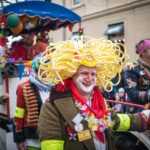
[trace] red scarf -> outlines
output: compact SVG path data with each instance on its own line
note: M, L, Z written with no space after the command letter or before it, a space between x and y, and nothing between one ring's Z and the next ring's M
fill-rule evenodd
M89 112L94 114L97 119L103 118L105 114L106 116L108 112L107 111L105 103L102 95L99 89L97 88L99 87L95 87L93 91L92 104L92 108L87 105L86 100L78 91L73 81L74 80L65 80L64 83L64 85L61 84L57 85L55 89L62 92L66 90L66 88L70 89L71 90L72 98L83 105L85 105L89 108L88 109ZM97 135L98 140L104 143L104 133L99 131L95 131L96 137Z

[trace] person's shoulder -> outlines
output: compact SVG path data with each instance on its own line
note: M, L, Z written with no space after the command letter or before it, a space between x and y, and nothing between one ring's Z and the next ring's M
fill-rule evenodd
M26 81L25 81L19 84L18 87L19 88L23 87L27 85L30 85L30 81L28 80Z
M128 71L132 71L136 68L140 66L139 65L137 62L130 62L126 63L126 64L123 69L125 71L123 72Z
M71 97L71 91L68 89L67 89L64 91L59 91L55 89L57 88L53 87L51 90L50 98L50 102L57 101L55 100L66 98Z

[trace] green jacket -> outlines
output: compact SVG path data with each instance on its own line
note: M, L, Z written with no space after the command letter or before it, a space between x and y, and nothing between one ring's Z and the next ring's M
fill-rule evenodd
M69 125L74 131L74 124L72 121L73 119L79 112L78 108L76 107L72 98L71 97L67 97L67 98L58 99L50 102L46 102L42 107L41 109L38 127L39 132L39 136L42 146L42 150L91 150L95 150L95 148L94 143L92 138L88 140L82 141L84 142L79 142L78 139L74 141L70 141L68 133L66 129L66 125ZM140 115L129 115L130 121L130 126L129 130L132 130L141 131L142 126L142 122L140 117L138 116ZM108 143L109 150L115 150L115 147L113 142L112 133L109 128L107 132L106 136ZM116 131L119 126L120 122L119 117L118 118L116 114L115 117L115 123L114 128ZM82 123L84 127L84 130L89 129L86 121L82 120L81 124Z

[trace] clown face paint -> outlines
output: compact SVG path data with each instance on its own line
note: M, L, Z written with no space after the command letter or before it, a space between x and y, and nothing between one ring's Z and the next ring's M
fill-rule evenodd
M80 66L78 69L76 74L74 75L73 80L80 94L84 96L88 96L91 95L92 91L96 84L96 78L97 80L96 73L96 69L97 68L93 67Z

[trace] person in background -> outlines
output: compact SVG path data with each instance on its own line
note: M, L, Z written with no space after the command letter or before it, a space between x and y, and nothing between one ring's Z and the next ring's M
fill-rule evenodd
M126 102L126 96L124 88L120 87L118 90L118 92L116 94L116 99L115 100L119 102ZM117 105L116 103L114 107L113 105L113 109L117 112L120 113L125 113L126 111L126 106L122 104L118 103Z
M19 40L21 41L15 41L13 42L11 47L9 51L11 52L7 55L11 58L14 58L16 61L21 60L27 60L28 52L24 45L23 39Z
M32 50L30 54L30 59L32 59L41 52L45 51L48 46L49 37L48 32L49 31L42 31L44 32L40 32L37 36L37 41L35 45L33 45Z
M14 116L14 140L17 145L18 150L26 150L24 149L33 150L40 150L40 144L37 131L37 127L40 110L43 103L48 99L50 94L51 86L45 85L43 84L38 80L37 73L40 63L41 54L40 54L36 56L35 57L32 62L32 69L33 71L29 77L29 80L24 82L19 85L18 84L17 93L17 97L16 108Z
M38 126L39 136L41 142L41 146L43 150L106 150L106 149L113 150L115 149L115 147L110 128L115 131L127 131L131 130L142 131L146 130L149 126L148 118L150 117L150 111L144 111L139 114L117 114L110 111L107 108L101 92L98 87L98 85L103 87L107 91L111 90L113 86L112 80L119 72L124 64L122 60L126 58L125 54L120 57L120 51L118 44L115 44L108 40L102 39L95 39L93 38L83 43L85 44L80 44L70 41L62 41L54 44L55 52L51 52L50 47L46 52L41 59L41 64L39 70L39 78L44 83L52 83L56 86L52 88L49 101L43 104L40 113ZM52 61L47 62L48 58Z
M127 68L125 72L124 78L125 84L125 89L127 94L128 100L127 98L128 102L129 102L137 104L146 105L149 107L150 99L150 39L145 39L141 41L136 45L136 52L139 56L139 58L137 61L137 62L131 64L126 67ZM141 111L141 109L137 108L130 107L129 109L128 107L128 112L135 113L133 112Z
M32 33L28 34L21 35L23 36L23 40L24 46L27 50L28 54L27 52L27 59L30 60L31 60L30 55L31 55L34 43L34 34ZM33 59L33 58L32 57L32 59Z

